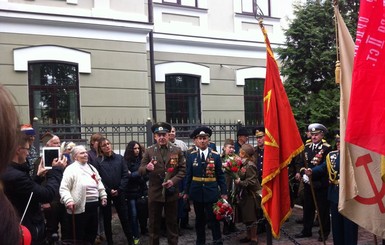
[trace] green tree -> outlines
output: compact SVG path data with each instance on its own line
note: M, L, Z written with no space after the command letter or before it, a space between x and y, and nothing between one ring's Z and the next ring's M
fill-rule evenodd
M336 43L336 37L333 4L331 0L320 1L312 0L308 0L306 3L294 5L294 18L285 32L286 38L285 47L277 49L281 62L281 73L286 79L284 85L296 119L300 132L304 132L308 124L315 122L323 123L331 131L339 128L339 85L335 83ZM355 32L355 26L357 22L357 17L359 0L340 1L340 9L352 34Z

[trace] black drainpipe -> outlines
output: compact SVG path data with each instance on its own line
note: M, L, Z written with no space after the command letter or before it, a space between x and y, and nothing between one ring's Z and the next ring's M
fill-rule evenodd
M157 120L156 105L156 101L155 80L155 73L154 52L154 48L153 31L152 29L149 33L149 45L150 65L150 71L151 87L151 91L152 111L152 117L155 123ZM149 23L153 25L154 28L153 11L153 2L152 0L148 0L148 19Z

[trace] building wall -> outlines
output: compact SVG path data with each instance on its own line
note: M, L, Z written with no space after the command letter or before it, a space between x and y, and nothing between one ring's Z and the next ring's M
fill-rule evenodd
M15 0L1 0L0 5L0 49L2 60L0 64L1 80L15 95L22 122L29 122L28 75L26 70L16 70L14 53L16 49L38 46L50 45L87 52L90 57L90 71L79 73L80 89L81 121L85 123L100 122L142 122L152 117L149 43L148 34L153 28L155 65L178 62L193 64L208 69L208 79L201 82L201 113L203 121L215 120L225 121L244 120L243 87L245 78L264 78L264 72L266 51L258 21L254 17L241 14L241 0L198 0L199 8L189 8L162 4L160 0L153 0L154 12L154 24L148 23L148 0L37 0L33 1ZM283 43L282 20L286 14L279 5L280 0L271 0L273 9L271 17L265 17L264 21L273 49ZM164 81L158 79L155 83L157 120L165 120L165 104ZM196 75L193 69L186 74ZM289 6L290 1L284 3Z
M0 71L2 75L1 83L5 84L11 92L15 95L22 122L29 122L28 70L17 71L14 66L14 53L17 49L30 47L50 45L87 52L90 54L90 60L91 68L90 72L79 72L79 89L81 122L85 123L100 122L144 122L149 116L149 89L147 63L147 44L146 35L151 28L150 24L137 22L146 19L143 1L131 0L125 5L120 1L110 1L110 8L103 13L98 13L97 8L102 9L102 5L93 5L92 1L79 1L78 5L68 4L64 1L17 1L5 3L0 3L0 17L3 27L0 27L0 51L2 55L2 61L0 65ZM119 21L100 18L89 18L88 16L97 15L115 19L117 10L122 10ZM45 15L44 10L50 10L51 15ZM52 60L60 61L62 57L56 57ZM99 3L109 1L94 1ZM26 11L20 14L19 10ZM135 14L129 14L135 10Z

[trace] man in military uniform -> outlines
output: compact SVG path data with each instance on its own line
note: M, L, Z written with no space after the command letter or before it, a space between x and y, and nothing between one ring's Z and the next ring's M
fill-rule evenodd
M257 144L254 148L255 148L255 154L254 156L255 158L258 171L258 179L261 184L262 182L262 169L263 165L264 147L265 135L265 131L264 127L256 127L255 129L254 127L253 134L254 134L256 138Z
M149 240L151 245L159 245L159 240L161 223L163 208L165 215L167 232L168 244L174 245L178 244L177 204L178 198L178 192L177 188L178 182L182 180L185 175L185 159L180 148L175 146L169 142L169 137L168 135L171 130L171 125L167 123L161 122L153 125L151 129L155 137L156 143L148 148L145 152L138 171L142 175L148 174L149 180L148 198L149 218Z
M311 142L308 142L305 146L304 155L304 161L300 169L300 172L296 174L296 179L301 179L301 175L304 183L304 194L303 217L303 228L301 233L295 235L296 238L311 237L312 235L312 228L316 210L311 188L313 186L316 202L317 202L318 210L322 227L324 238L326 240L330 232L330 219L329 204L327 200L328 180L328 175L326 174L320 175L316 177L310 178L305 174L305 170L313 168L325 161L327 155L331 149L330 145L322 141L324 134L328 131L324 125L317 123L309 125L309 130L311 133ZM323 241L320 229L318 241Z
M258 144L254 147L255 151L254 157L258 172L258 177L259 183L262 183L263 160L264 152L265 132L265 128L263 126L259 126L253 129L253 135L255 135L257 143ZM267 224L265 219L261 220L263 221L258 222L257 229L257 234L260 234L266 231L266 224ZM263 211L262 209L259 209L258 219L260 219L264 218Z
M208 147L209 141L212 131L207 127L199 127L191 134L195 139L195 143L198 149L191 152L187 158L187 165L186 186L184 198L188 198L193 201L195 214L196 214L196 221L195 225L197 238L196 243L198 245L202 245L206 243L205 231L206 221L206 217L207 217L212 226L212 233L214 244L223 244L221 237L220 224L213 212L213 204L218 201L218 198L222 198L227 199L227 193L225 179L222 167L222 163L219 154Z
M339 213L338 208L339 195L340 157L340 136L337 134L335 138L337 150L330 152L326 157L326 161L312 169L305 170L305 173L309 176L313 176L314 179L321 175L328 174L329 178L328 199L330 203L330 208L332 219L332 228L333 240L334 244L338 244L345 245L343 244L355 245L357 244L358 236L358 225Z
M234 145L234 149L235 149L234 153L237 154L239 154L240 149L242 145L248 142L248 138L250 134L246 127L242 127L238 129L237 134L237 139Z

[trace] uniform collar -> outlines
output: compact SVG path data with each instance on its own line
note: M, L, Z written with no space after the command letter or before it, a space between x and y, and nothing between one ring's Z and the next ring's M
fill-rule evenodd
M206 159L209 151L209 147L208 147L204 150L199 149L199 154L201 155L202 153L202 151L205 156Z

